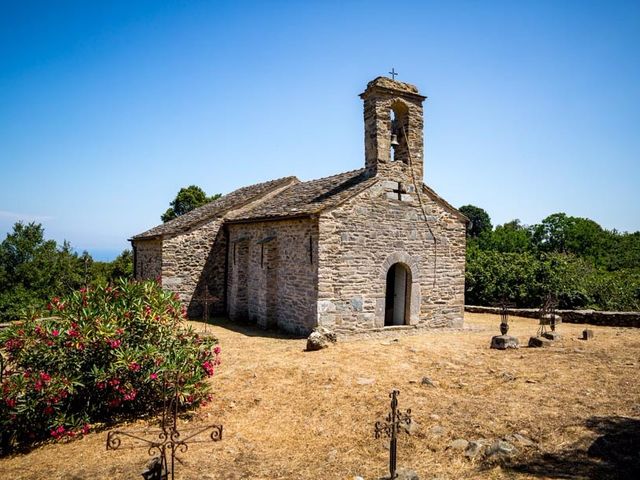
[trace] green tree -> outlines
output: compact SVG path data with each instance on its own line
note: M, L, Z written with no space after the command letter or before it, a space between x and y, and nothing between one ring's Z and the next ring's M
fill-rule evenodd
M496 226L494 230L483 232L480 238L480 244L484 250L492 250L505 253L520 253L532 250L532 236L530 230L520 223L520 219L516 219L501 225Z
M92 261L90 267L90 283L95 286L116 283L120 278L129 279L133 278L133 255L131 250L126 249L111 262Z
M53 240L45 240L43 227L39 224L18 222L0 245L0 322L19 318L22 311L42 306L50 296L59 295L79 287L83 282L84 263L66 241L60 246Z
M606 269L610 271L625 269L637 269L640 273L640 232L628 233L619 233L615 230L606 232L606 246L604 249L604 258L603 262Z
M133 255L131 250L126 249L111 263L110 282L115 282L117 279L122 278L129 279L133 278Z
M568 216L564 213L556 213L547 217L538 225L532 227L533 241L541 252L571 253L590 260L601 266L606 253L609 236L596 221L584 218Z
M215 194L209 197L206 194L201 188L195 185L191 185L188 187L181 188L174 200L170 202L170 206L165 213L161 215L161 219L163 222L167 222L192 210L214 200L215 200L221 196L220 194Z
M482 208L472 205L466 205L459 208L458 210L466 216L470 221L467 230L467 236L473 238L477 238L484 232L490 232L492 228L491 220L487 212Z

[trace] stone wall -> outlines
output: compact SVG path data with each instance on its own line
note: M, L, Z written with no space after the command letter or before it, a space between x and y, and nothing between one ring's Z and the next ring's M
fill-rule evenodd
M263 327L275 327L300 335L308 334L315 325L316 318L317 278L317 222L309 219L297 220L228 224L229 244L227 297L229 317L233 320L250 320Z
M425 327L461 327L463 320L465 252L465 225L461 219L426 195L411 188L398 199L398 194L393 192L396 182L382 180L336 209L321 215L319 223L318 323L332 328L341 333L356 332L384 326L386 275L390 266L399 261L410 269L412 280L411 287L409 324ZM421 195L427 218L426 222L416 195Z
M628 327L633 327L640 328L640 312L618 312L587 310L555 310L562 317L562 321L568 323L587 324L603 326ZM509 315L538 319L539 309L508 309ZM500 314L500 308L496 307L470 306L465 306L465 311L472 313L483 313Z
M161 277L162 269L162 240L142 240L135 242L135 265L136 279L157 279Z
M202 318L203 314L204 300L207 299L209 315L224 314L224 289L226 242L224 231L221 227L223 219L216 219L182 234L164 238L162 253L162 268L163 286L179 295L180 299L188 308L188 314L190 318Z

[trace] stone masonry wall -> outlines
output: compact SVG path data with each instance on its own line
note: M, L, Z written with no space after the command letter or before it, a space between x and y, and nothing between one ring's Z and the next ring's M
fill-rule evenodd
M414 177L422 182L423 174L423 110L422 103L425 97L419 95L416 87L402 82L393 81L384 77L379 77L368 84L367 89L361 96L364 101L365 153L365 166L370 173L378 176L393 179L402 175L409 177L411 169ZM399 144L394 149L393 161L391 153L391 134L396 133L396 138ZM392 130L391 113L392 109L395 113L398 124L396 130Z
M224 288L226 241L223 229L221 229L222 219L216 219L191 230L185 233L164 239L162 253L162 268L163 286L179 295L180 299L188 308L188 315L192 318L202 318L203 314L204 299L207 299L209 315L224 314Z
M135 242L136 253L135 258L136 263L135 268L137 279L156 279L160 277L162 272L162 240L144 240Z
M571 323L621 327L631 327L640 328L640 312L621 312L607 311L585 310L556 310L556 313L562 318L562 322ZM539 309L524 309L508 308L509 315L539 319ZM471 313L485 313L500 314L501 309L497 307L473 306L467 305L464 310Z
M149 240L135 240L135 246L144 245L144 262L150 264L146 268L153 266L155 278L161 275L163 287L177 293L182 303L187 306L189 318L202 318L206 310L209 316L225 314L226 254L227 244L226 233L223 227L226 216L221 216L203 222L184 232L164 236L163 240L154 240L153 249L145 247ZM267 200L287 188L290 184L283 184L278 188L250 202L237 207L225 214L242 214L261 202Z
M411 270L410 324L423 327L462 326L464 302L465 226L460 219L424 194L420 193L427 214L428 226L420 207L415 189L410 189L399 198L393 190L397 183L389 180L381 180L370 188L336 209L321 215L319 222L318 304L317 309L318 324L328 326L341 333L358 332L384 326L386 275L390 266L397 262L403 263ZM434 252L433 232L437 241Z
M303 219L228 225L229 237L228 278L227 295L229 316L233 320L251 320L264 327L276 327L286 331L302 335L308 334L315 325L317 290L317 222L309 219Z

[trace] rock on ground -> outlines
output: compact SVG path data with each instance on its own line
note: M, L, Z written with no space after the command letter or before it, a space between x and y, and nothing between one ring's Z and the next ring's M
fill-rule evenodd
M546 347L551 346L552 342L552 341L543 337L537 336L535 337L530 337L528 344L529 347Z
M319 326L314 329L307 339L307 345L306 347L307 351L315 351L323 349L328 347L331 343L335 343L337 339L335 332L325 327Z
M396 480L419 480L419 477L415 471L408 469L398 469L397 472Z
M465 457L471 459L475 458L479 454L481 454L485 447L485 440L476 440L474 441L469 441L466 449L464 453Z
M462 439L455 439L449 444L449 448L453 450L464 451L466 450L469 444L468 440Z
M426 376L422 378L421 383L423 385L433 387L437 387L437 383L431 380L429 377Z
M489 446L487 448L485 452L485 457L488 458L506 459L511 457L517 453L517 449L510 443L506 441L502 440L496 440Z
M505 440L512 443L518 443L526 447L530 447L535 445L535 442L534 442L528 438L518 433L514 433L516 434L506 436L504 439Z

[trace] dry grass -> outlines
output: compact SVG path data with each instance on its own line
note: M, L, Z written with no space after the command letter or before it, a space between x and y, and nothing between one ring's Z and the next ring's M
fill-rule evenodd
M369 480L384 476L388 453L382 440L373 440L373 423L387 412L389 390L400 389L400 408L411 408L419 428L410 436L402 436L399 445L399 465L414 468L422 479L601 478L625 478L616 458L608 464L583 454L596 437L619 428L637 428L635 421L617 417L640 417L640 329L593 327L595 338L587 343L577 339L583 326L564 324L559 328L565 339L550 349L522 348L516 351L497 351L487 348L491 336L497 333L498 316L466 314L466 330L425 332L415 335L345 341L320 352L304 352L305 341L264 335L257 331L218 326L208 328L221 340L224 363L213 379L217 400L200 411L190 426L221 421L225 426L223 442L193 445L183 457L184 464L177 469L176 479L347 479L359 474ZM26 454L0 460L0 479L137 479L147 460L146 449L105 450L106 431L67 444L45 445ZM535 447L519 447L519 454L511 465L493 465L467 459L446 447L454 439L494 439L518 432L536 441ZM512 318L511 331L523 344L536 329L535 320ZM438 383L436 388L420 385L423 375ZM443 426L444 434L433 435L432 427Z

